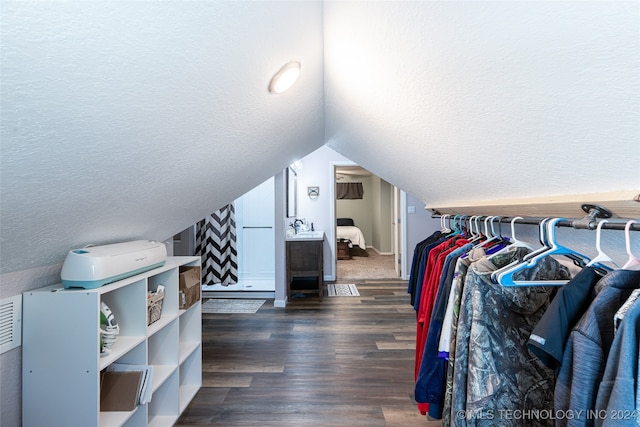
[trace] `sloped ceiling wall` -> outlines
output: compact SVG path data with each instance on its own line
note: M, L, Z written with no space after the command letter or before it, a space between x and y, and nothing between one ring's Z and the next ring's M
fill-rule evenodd
M493 2L301 1L22 2L0 1L1 85L1 269L2 273L61 262L69 249L86 244L144 238L166 239L238 196L326 142L330 147L428 204L629 189L640 187L640 43L638 2ZM284 62L294 59L304 63L301 78L291 91L274 97L265 90L270 77Z
M287 165L323 144L323 97L322 2L169 1L27 2L1 1L1 207L1 273L62 262L68 250L91 243L102 244L139 238L167 239L282 170ZM303 63L301 78L289 92L274 96L267 91L270 77L290 59Z
M329 146L426 203L443 205L485 200L633 190L640 189L640 2L491 1L353 2L332 1L325 3L325 137Z

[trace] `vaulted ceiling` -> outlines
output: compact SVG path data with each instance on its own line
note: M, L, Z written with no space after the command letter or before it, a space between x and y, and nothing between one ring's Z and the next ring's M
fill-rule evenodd
M632 189L640 188L640 4L636 2L547 2L247 1L102 1L28 2L3 0L0 4L1 273L61 262L68 249L87 243L147 237L168 238L283 169L286 165L325 144L428 204ZM302 62L301 78L290 91L275 96L266 89L272 74L290 59Z

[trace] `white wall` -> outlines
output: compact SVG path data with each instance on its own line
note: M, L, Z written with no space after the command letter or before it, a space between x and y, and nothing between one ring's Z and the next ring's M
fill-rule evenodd
M327 147L323 146L301 159L304 167L297 171L298 175L297 180L297 218L304 218L313 223L316 230L324 230L327 237L324 247L324 268L325 278L335 277L335 266L331 261L335 248L335 242L331 242L334 226L330 216L331 205L335 202L331 195L330 189L333 171L330 166L330 162L350 162L350 160ZM319 198L311 199L307 196L307 186L318 186L320 190Z

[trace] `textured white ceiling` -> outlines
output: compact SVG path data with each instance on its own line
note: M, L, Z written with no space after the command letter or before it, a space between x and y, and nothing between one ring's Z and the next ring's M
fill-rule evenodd
M2 273L63 261L68 250L90 243L103 243L141 238L168 238L282 170L287 164L323 145L323 111L322 2L121 1L17 2L3 0L1 4L1 139ZM303 63L300 79L289 92L273 96L267 89L272 74L290 59Z
M509 1L350 2L334 1L325 4L325 137L330 147L427 203L440 204L510 198L589 193L640 188L640 2Z
M1 115L1 273L61 262L68 249L86 244L143 238L168 238L327 142L330 147L428 204L640 188L640 4L636 2L497 2L297 1L30 2L0 1ZM285 61L302 61L301 78L291 91L275 96L267 92L268 79Z

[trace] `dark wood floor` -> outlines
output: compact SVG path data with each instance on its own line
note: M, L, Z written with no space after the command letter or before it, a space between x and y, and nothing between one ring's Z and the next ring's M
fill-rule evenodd
M427 421L417 410L413 398L413 367L415 339L415 314L410 305L405 282L385 283L373 281L356 282L361 297L325 297L321 303L314 295L295 299L285 308L274 308L271 299L255 314L203 314L203 386L178 422L178 426L210 425L217 426L437 426L441 423Z

